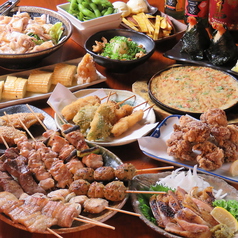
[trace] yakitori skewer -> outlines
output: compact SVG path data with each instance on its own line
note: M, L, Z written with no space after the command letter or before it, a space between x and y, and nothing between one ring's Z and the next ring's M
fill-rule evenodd
M105 209L114 211L124 213L129 215L138 216L139 218L140 214L132 212L127 211L120 209L112 207L109 206L109 202L105 199L101 198L90 198L86 200L83 205L84 207L84 211L95 214L100 213L105 210Z

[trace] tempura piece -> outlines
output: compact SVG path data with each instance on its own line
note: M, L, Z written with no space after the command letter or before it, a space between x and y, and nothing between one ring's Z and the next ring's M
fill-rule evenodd
M91 95L93 96L88 96L80 98L70 104L66 106L62 109L61 113L66 120L68 121L72 119L77 113L80 109L86 105L94 105L101 102L99 97L95 95Z
M77 69L76 77L77 79L77 84L89 83L98 79L98 76L96 68L95 63L92 56L88 53L82 58L82 59L79 63Z
M108 102L102 103L98 108L96 112L92 122L91 121L90 127L91 127L86 138L89 140L95 140L93 141L100 140L106 140L111 133L111 130L116 121L116 112L117 106L115 102L110 101Z
M111 131L112 134L116 137L120 136L122 134L132 127L133 126L143 118L144 113L145 112L141 109L134 112L130 115L122 118L114 125Z
M17 113L13 114L8 114L0 117L0 126L8 126L8 127L12 126L19 129L24 129L19 119L20 118L24 125L28 128L29 128L33 125L38 123L38 119L36 117L37 116L41 121L43 121L45 117L44 116L42 113L34 113L37 115L35 116L33 113Z
M124 105L123 105L118 109L116 111L117 120L121 120L120 119L131 114L133 110L133 107L127 104L126 104Z
M92 121L96 112L100 104L98 103L94 104L96 105L86 105L80 109L76 115L74 116L73 121L76 125L79 125L81 133L83 133L85 136L86 131L89 129L91 121Z

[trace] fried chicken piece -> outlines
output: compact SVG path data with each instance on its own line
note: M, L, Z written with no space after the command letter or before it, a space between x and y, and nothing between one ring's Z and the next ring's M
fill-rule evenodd
M238 143L238 126L234 125L228 125L227 127L230 132L230 136L229 140L234 143Z
M195 160L195 155L192 150L193 144L183 139L183 133L180 131L176 131L172 133L170 139L167 140L166 143L168 147L167 149L167 153L171 156L172 156L183 161L185 160L187 161L191 161Z
M223 142L222 146L219 146L223 149L224 153L224 161L227 162L232 162L238 159L238 148L237 144L232 142L233 141L227 140L223 141Z
M215 126L211 128L211 135L214 136L214 137L220 147L224 142L224 141L229 139L231 135L231 133L229 129L225 126Z
M198 143L203 142L209 138L210 136L210 129L207 124L197 120L191 118L187 116L181 116L180 121L180 126L181 130L183 133L183 139L190 142L196 142Z
M202 153L197 156L197 162L199 163L199 167L200 167L208 171L214 170L220 168L222 165L224 161L224 150L218 147L214 144L208 141L206 141L202 143L199 143L193 146L193 150L196 150L201 152Z
M228 123L227 118L227 117L224 111L220 109L211 109L205 112L206 113L201 114L200 119L202 122L206 123L211 126L227 126Z

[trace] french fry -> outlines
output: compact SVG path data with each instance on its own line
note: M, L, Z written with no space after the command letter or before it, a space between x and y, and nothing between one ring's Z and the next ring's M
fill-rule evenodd
M4 81L0 81L0 101L2 97L3 87L4 89Z
M132 29L136 31L140 31L139 30L134 24L134 23L128 20L124 17L122 18L122 22L128 26Z
M154 30L153 38L154 40L158 40L159 36L160 29L161 23L161 16L157 15L156 18L154 28L155 26L155 32Z
M171 22L169 18L167 16L165 17L158 15L154 16L149 14L141 13L132 15L128 18L122 18L122 21L128 26L132 29L146 34L150 37L155 40L159 40L161 38L167 37L172 34L170 33L173 31L173 27ZM138 25L130 20L128 20L132 18Z
M132 19L136 19L134 20L138 23L140 31L146 33L148 32L148 29L146 24L144 20L141 16L141 15L138 14L136 15L131 16L134 18Z

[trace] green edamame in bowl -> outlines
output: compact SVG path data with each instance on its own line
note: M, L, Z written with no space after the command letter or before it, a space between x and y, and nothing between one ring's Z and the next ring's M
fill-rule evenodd
M113 6L111 2L107 0L70 0L69 3L70 1L69 7L67 11L69 13L81 21L85 21L108 15L114 13L118 12L117 11Z

